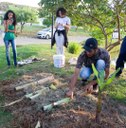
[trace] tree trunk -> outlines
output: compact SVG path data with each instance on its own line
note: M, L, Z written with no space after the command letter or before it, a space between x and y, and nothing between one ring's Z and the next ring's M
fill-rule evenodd
M107 45L107 50L110 51L116 46L117 46L121 43L119 42L123 40L124 39L119 39L121 40L116 42L112 44L111 43L108 47Z
M21 27L20 31L22 34L22 29L23 31L24 25L26 23L22 23L21 21Z
M104 35L105 39L105 49L107 49L108 43L108 38L106 34Z
M112 44L109 45L109 47L108 45L106 49L109 51L111 51L114 47L119 45L120 43L120 41L122 41L120 34L120 21L119 14L117 14L117 24L118 36L118 41Z
M117 14L117 23L118 35L118 41L120 45L120 38L121 40L120 33L120 23L119 14Z
M124 19L124 30L126 33L126 16Z
M98 95L98 99L96 109L96 117L95 118L97 123L100 123L100 115L102 107L102 103L101 92L99 90Z
M78 29L78 26L76 26L75 31L76 33Z

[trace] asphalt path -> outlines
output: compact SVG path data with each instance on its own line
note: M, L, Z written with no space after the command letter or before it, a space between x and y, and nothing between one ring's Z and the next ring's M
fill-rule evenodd
M23 45L38 44L49 44L52 42L50 41L52 40L48 39L49 40L45 39L32 38L28 37L18 37L14 40L16 41L16 45ZM68 36L69 43L70 42L75 42L79 43L82 42L88 38L89 37L83 36ZM0 45L4 45L3 38L1 34L0 35Z

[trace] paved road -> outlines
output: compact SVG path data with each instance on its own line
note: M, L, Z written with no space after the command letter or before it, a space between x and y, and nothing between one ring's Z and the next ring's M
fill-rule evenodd
M50 38L49 40L45 39L41 39L26 37L17 37L16 39L16 43L17 45L21 45L36 44L50 44ZM81 36L69 36L68 38L70 43L71 42L78 42L79 43L87 39L87 37ZM0 45L4 45L2 35L0 35Z

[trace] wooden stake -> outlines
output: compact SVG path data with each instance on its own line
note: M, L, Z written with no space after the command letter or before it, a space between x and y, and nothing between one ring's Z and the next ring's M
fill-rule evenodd
M51 110L54 106L62 105L62 104L70 102L72 100L69 98L65 98L63 99L48 105L42 107L43 110L45 111L49 110L47 111Z
M33 85L42 84L46 82L54 80L54 77L52 76L48 76L50 77L47 77L38 81L33 82L25 84L26 85L23 85L15 87L15 91L16 89L17 91L22 89Z
M17 103L23 100L25 98L23 97L10 103L0 107L7 107L15 104L16 103Z
M49 90L49 88L48 87L44 87L40 90L38 90L32 93L25 95L26 98L30 98L31 100L41 95L45 95Z

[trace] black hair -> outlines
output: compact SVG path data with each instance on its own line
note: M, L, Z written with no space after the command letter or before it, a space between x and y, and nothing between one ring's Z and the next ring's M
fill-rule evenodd
M4 20L8 20L9 19L8 16L9 13L13 13L13 23L11 23L15 26L17 24L16 19L16 15L12 10L8 10L5 14L4 16Z
M56 17L61 17L59 16L59 12L60 10L62 15L66 15L66 11L67 12L65 8L61 7L57 9L56 13Z

